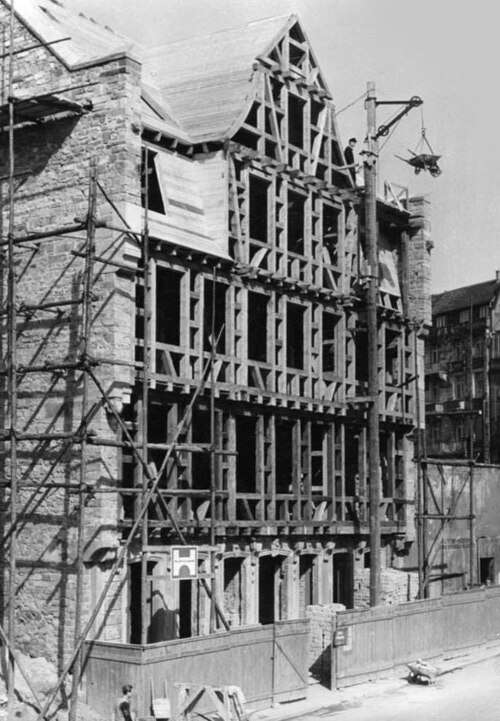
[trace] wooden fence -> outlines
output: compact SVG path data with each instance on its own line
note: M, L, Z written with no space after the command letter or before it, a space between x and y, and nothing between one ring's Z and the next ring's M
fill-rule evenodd
M426 658L435 658L450 652L500 639L500 586L492 586L433 599L417 601L396 606L385 606L359 611L338 612L334 625L332 649L331 688L338 688L375 678L380 674L419 657Z
M122 685L127 682L134 686L139 718L151 718L151 701L154 696L164 696L165 684L172 706L172 716L176 711L177 694L174 684L179 683L195 683L215 685L235 685L241 688L249 705L253 708L262 708L276 701L289 701L306 697L308 683L307 652L309 633L309 619L278 622L272 625L239 628L227 633L218 633L214 635L169 641L144 646L95 642L87 644L84 655L84 687L86 703L106 718L110 718L114 701L120 694Z

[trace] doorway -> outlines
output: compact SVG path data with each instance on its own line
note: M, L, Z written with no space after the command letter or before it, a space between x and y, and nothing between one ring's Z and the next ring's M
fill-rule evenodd
M353 608L353 567L352 554L348 552L342 552L340 553L334 553L332 558L333 562L333 602L342 604L347 608Z

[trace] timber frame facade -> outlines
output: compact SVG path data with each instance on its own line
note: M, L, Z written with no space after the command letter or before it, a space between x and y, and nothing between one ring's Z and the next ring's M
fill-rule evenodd
M365 605L369 562L368 494L368 370L366 308L367 265L364 248L363 189L355 186L344 159L333 100L298 18L275 18L151 50L120 46L121 38L81 17L71 19L62 2L43 0L35 7L21 0L15 14L15 42L25 48L41 37L36 56L19 55L10 98L22 93L23 83L40 67L39 92L67 88L56 115L11 121L4 106L3 127L19 139L14 151L17 174L28 179L16 186L12 166L3 168L16 202L3 215L12 232L4 270L9 312L5 327L9 340L4 360L3 521L9 528L9 584L11 643L52 659L63 659L88 638L124 643L148 643L208 633L224 628L305 617L309 605L339 603L349 607ZM423 420L423 333L429 321L429 227L424 199L378 199L380 287L378 321L382 566L397 568L414 540L415 440ZM199 579L172 579L173 546L196 547ZM47 47L69 25L72 43ZM0 13L6 20L10 3L1 0ZM54 229L76 215L78 224Z

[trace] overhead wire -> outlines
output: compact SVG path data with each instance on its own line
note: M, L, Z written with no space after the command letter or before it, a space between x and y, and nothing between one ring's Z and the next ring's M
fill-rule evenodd
M353 106L359 102L363 99L365 99L367 95L366 91L364 91L360 96L350 103L339 110L337 111L336 109L335 114L336 116L340 115L343 112Z

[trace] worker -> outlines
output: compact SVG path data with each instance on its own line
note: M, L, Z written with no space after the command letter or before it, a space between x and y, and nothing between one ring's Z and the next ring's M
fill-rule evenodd
M352 177L354 183L356 183L356 171L354 155L354 149L357 143L357 139L353 137L348 140L348 146L345 148L344 153L346 164Z
M122 688L122 697L117 700L114 711L114 721L136 721L136 715L132 708L132 704L131 699L133 687L129 684L124 684Z

